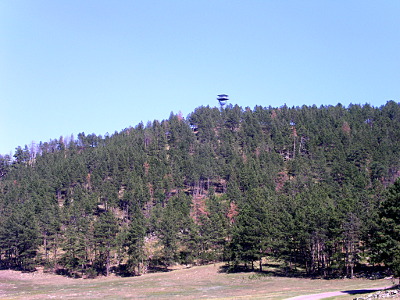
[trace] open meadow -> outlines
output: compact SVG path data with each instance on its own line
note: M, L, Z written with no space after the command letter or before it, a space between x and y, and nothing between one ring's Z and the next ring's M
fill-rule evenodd
M221 264L194 267L172 270L168 272L152 273L134 277L120 277L114 276L91 279L74 279L40 272L28 273L6 270L0 270L0 299L141 299L145 298L154 299L284 299L297 296L328 292L354 290L390 286L394 283L389 279L370 280L366 279L340 279L330 280L284 277L266 273L262 274L251 272L229 273L221 272ZM346 295L330 299L353 299L355 295Z

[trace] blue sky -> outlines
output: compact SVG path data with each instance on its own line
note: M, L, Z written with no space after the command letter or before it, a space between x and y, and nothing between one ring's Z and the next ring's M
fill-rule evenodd
M285 104L289 106L313 105L360 104L368 103L379 107L391 99L399 103L400 87L400 1L351 1L310 0L286 1L250 0L246 1L204 0L115 1L89 0L26 1L1 0L0 5L0 154L13 154L16 147L85 132L102 135L150 121L167 119L171 112L181 112L185 116L201 105L217 106L216 95L222 93L229 94L232 104L253 108L257 105L278 107Z

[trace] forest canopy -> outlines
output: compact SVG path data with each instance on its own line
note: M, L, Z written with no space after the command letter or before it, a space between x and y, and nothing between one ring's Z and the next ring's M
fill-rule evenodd
M399 276L400 266L399 208L400 144L400 104L390 101L378 108L369 105L281 107L277 108L257 106L253 109L232 105L219 108L200 106L185 118L172 113L168 119L141 124L104 136L81 133L76 137L59 138L33 146L17 147L14 156L0 156L0 267L29 270L41 265L47 270L71 276L93 277L102 274L139 275L151 269L166 268L176 263L189 265L225 261L233 268L245 265L252 269L257 261L261 270L263 257L274 257L285 261L289 272L301 267L309 275L352 276L361 263L376 264L383 263Z

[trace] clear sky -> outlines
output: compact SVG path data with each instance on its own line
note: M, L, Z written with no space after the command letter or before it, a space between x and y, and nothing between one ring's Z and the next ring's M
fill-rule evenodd
M252 108L256 105L278 107L285 104L291 107L304 105L369 104L378 107L390 100L400 101L400 1L298 0L246 0L117 0L0 0L0 154L13 154L17 146L45 141L82 132L102 135L150 121L167 119L171 112L187 115L200 105L217 106L216 95L224 92L230 96L230 103Z

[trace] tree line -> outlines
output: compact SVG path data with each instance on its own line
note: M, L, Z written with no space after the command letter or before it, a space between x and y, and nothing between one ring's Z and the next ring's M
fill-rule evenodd
M383 263L398 275L400 271L399 220L400 182L395 180L400 174L400 104L390 101L378 108L369 105L281 107L277 108L257 106L253 109L230 105L220 108L200 106L185 118L172 112L167 120L144 123L104 136L81 133L76 137L60 138L28 147L17 147L14 156L0 155L0 268L31 270L40 265L51 271L72 276L94 277L101 274L137 275L177 263L191 265L225 260L231 269L242 267L263 269L263 257L274 257L285 261L289 273L301 268L309 275L338 276L352 276L362 262L377 266Z

